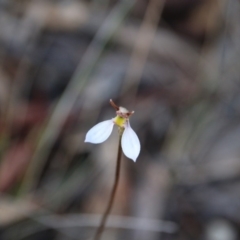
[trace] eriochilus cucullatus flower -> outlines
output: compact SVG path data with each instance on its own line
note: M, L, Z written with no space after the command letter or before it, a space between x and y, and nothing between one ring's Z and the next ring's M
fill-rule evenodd
M115 125L117 125L119 129L119 133L121 136L121 145L123 153L129 158L136 162L136 160L138 156L139 155L141 146L140 147L140 142L136 134L130 125L129 119L134 112L134 111L129 112L126 108L117 106L111 98L110 103L112 106L116 111L116 117L112 119L101 122L96 125L89 130L86 135L85 142L87 142L95 144L101 143L108 139L108 138L112 132L114 124Z

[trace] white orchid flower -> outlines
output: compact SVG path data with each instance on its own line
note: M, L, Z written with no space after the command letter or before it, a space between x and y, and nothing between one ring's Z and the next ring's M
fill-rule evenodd
M113 126L116 125L123 130L123 132L121 140L121 144L123 152L127 157L131 159L135 162L140 152L140 142L136 134L130 125L129 118L134 112L130 112L126 109L122 107L118 107L111 99L110 101L111 105L117 110L116 112L117 116L115 118L101 122L96 125L89 130L86 135L85 142L93 143L94 144L98 144L103 142L108 139L108 138L111 134L113 129Z

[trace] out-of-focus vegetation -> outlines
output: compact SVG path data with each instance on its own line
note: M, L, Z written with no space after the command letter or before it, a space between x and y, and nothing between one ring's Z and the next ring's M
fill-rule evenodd
M0 240L84 240L92 239L101 215L105 208L113 181L118 137L116 129L107 141L99 145L84 144L85 133L98 122L116 116L109 103L110 97L118 104L135 111L130 123L138 134L142 146L140 155L136 163L126 158L122 160L121 178L112 215L109 220L103 239L146 240L236 240L240 238L240 200L240 56L240 2L236 0L91 0L33 1L0 0L0 180Z

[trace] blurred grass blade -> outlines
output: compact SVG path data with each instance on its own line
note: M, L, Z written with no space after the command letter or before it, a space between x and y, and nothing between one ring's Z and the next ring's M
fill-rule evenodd
M19 193L24 194L34 187L38 181L46 160L53 145L58 136L65 121L78 97L82 94L85 86L88 81L91 74L95 68L104 50L106 45L111 39L124 20L136 1L127 1L120 1L113 9L107 17L103 24L98 31L92 42L91 42L73 76L59 101L56 106L44 131L39 141L33 158L26 175Z

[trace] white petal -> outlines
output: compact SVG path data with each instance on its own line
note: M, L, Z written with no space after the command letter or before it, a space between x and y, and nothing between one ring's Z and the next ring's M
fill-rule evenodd
M130 126L129 120L126 124L125 129L123 133L121 142L122 148L123 151L126 156L134 161L136 161L137 158L140 152L140 148L141 148L139 139L138 138L136 134Z
M86 135L85 142L89 142L95 144L101 143L105 141L110 135L113 129L114 124L112 119L110 120L104 121L99 123L93 127L88 131Z

